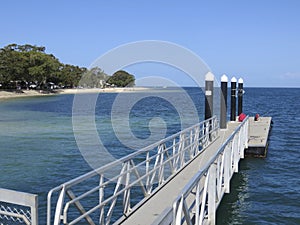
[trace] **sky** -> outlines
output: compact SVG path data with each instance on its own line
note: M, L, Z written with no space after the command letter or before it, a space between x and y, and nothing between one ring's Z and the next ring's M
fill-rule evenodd
M252 87L300 87L300 0L240 0L212 1L194 0L188 1L166 0L139 1L135 0L122 1L118 0L87 0L83 1L59 0L44 1L40 0L1 0L0 27L0 48L12 43L45 46L47 52L55 55L61 62L85 67L89 67L96 59L121 45L144 40L155 40L173 43L188 49L202 59L208 66L218 80L224 73L229 77L243 77L245 86ZM145 76L163 76L183 86L194 86L195 84L189 77L181 71L167 66L148 63L144 64L129 66L127 70L139 79Z

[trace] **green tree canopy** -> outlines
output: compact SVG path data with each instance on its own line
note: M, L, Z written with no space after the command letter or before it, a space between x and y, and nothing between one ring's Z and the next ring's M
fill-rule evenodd
M79 86L86 87L95 88L93 87L101 88L105 87L106 82L109 78L109 77L103 70L98 67L95 67L85 72L82 77L79 83Z
M39 86L45 86L46 83L51 81L58 85L73 87L78 85L79 79L80 81L82 75L86 70L86 68L79 68L81 67L61 63L54 55L45 53L45 47L34 46L27 44L23 45L11 44L0 49L0 83L5 87L10 87L12 82L14 84L20 81L27 84L31 83L35 83Z
M130 87L134 86L135 82L135 77L127 72L122 70L115 72L107 81L109 84L114 85L118 87Z
M78 86L79 84L80 79L82 78L83 74L85 74L87 70L86 68L72 65L68 64L64 64L61 70L61 72L59 78L59 84L62 86L73 87L71 88Z
M17 83L21 82L29 86L30 83L34 83L40 87L45 87L47 82L52 82L57 85L70 87L83 86L81 87L102 88L107 87L107 83L119 87L134 86L135 77L127 72L122 70L116 72L111 76L107 75L103 70L97 67L88 70L84 67L80 67L68 64L61 63L54 55L45 53L45 47L41 46L35 46L27 44L23 45L11 44L0 49L0 83L2 87L9 88L16 88Z

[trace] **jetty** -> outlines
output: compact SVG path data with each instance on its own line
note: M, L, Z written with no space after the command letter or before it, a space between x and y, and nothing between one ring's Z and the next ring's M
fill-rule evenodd
M213 107L214 76L210 73L206 75L205 96L205 119L201 122L115 161L58 186L49 191L47 198L47 225L74 224L106 225L111 224L137 225L158 224L174 225L187 224L191 225L210 224L216 224L216 210L222 202L223 195L230 193L230 181L234 174L239 172L239 161L247 156L266 157L268 142L271 126L272 117L264 117L256 118L247 116L242 113L243 80L239 78L238 87L236 78L231 79L231 102L230 121L227 121L227 95L228 77L222 76L221 80L221 99L220 120L213 113ZM30 194L0 189L0 224L8 224L4 221L11 221L34 225L38 225L38 212L37 195ZM238 109L236 113L236 102L238 102Z

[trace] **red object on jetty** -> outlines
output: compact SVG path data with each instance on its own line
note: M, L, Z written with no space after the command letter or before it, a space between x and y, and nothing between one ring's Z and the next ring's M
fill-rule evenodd
M244 122L242 121L246 118L246 114L242 113L241 113L238 118L239 123L240 122Z
M260 116L258 115L260 114L256 114L254 120L254 121L258 121Z

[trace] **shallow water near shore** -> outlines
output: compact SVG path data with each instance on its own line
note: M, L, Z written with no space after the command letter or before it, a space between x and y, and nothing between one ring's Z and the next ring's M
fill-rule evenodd
M300 134L300 104L297 98L300 94L300 89L247 88L244 97L244 113L254 116L257 112L262 116L272 116L274 124L271 134L269 150L267 159L246 159L241 161L239 173L234 175L231 185L231 194L225 196L217 213L217 224L300 224L300 177ZM74 94L16 99L0 102L0 187L39 194L40 214L40 224L45 224L46 208L46 196L48 191L58 185L91 170L78 148L73 132L72 123L72 107ZM181 130L180 116L174 107L164 99L158 98L148 98L143 101L139 101L132 110L130 124L133 134L141 139L146 138L150 135L148 125L152 117L160 117L165 121L167 129L167 136ZM124 147L115 135L111 123L111 108L118 94L114 93L103 93L98 99L96 109L96 118L97 128L105 146L117 158L130 153L130 149ZM202 91L197 88L186 88L195 104L199 118L203 120L203 107L204 99ZM170 98L176 96L173 91L169 91ZM138 93L125 93L133 96Z

